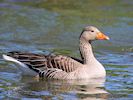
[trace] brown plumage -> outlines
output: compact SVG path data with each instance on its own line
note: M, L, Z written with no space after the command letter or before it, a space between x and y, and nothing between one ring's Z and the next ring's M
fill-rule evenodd
M51 73L55 72L57 68L58 69L59 69L63 71L68 73L73 71L77 69L78 67L77 65L81 64L78 62L79 61L81 61L77 59L78 61L76 61L76 58L75 59L67 56L59 55L42 55L30 53L19 52L17 51L14 51L10 52L6 55L12 57L21 62L25 64L31 69L37 72L38 74L39 72L40 77L45 77L43 76L49 77ZM45 76L44 73L46 71L47 69L47 72Z

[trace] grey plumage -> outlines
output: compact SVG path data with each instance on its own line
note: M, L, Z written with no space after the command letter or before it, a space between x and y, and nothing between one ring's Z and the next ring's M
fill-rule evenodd
M104 39L102 40L109 39L109 38L102 33L96 28L92 26L89 26L85 28L84 29L80 36L80 50L82 61L81 61L78 59L71 57L60 55L42 55L29 53L15 52L9 52L8 54L3 56L6 60L15 62L21 65L25 68L25 66L37 73L41 77L49 78L62 79L81 79L90 78L101 77L105 77L105 70L103 66L97 61L93 54L93 53L91 45L91 41L98 39ZM28 71L27 73L29 73ZM34 74L35 76L35 73Z
M57 78L59 77L60 78L64 75L65 78L65 74L66 76L68 72L69 73L75 70L79 67L80 63L74 59L70 57L59 55L47 55L49 56L36 54L29 53L25 53L13 51L14 52L10 52L6 55L12 57L19 61L24 63L25 64L31 69L37 72L37 74L38 72L40 77L53 78ZM59 73L57 74L61 73L61 77L58 76L58 77L56 77L55 76L55 74Z

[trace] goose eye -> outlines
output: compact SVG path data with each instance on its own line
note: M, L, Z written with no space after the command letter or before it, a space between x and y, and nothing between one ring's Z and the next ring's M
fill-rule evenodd
M93 30L90 32L95 32Z

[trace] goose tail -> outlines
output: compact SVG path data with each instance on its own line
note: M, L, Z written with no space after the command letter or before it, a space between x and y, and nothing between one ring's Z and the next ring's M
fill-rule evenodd
M21 70L23 75L25 75L36 76L38 73L35 71L31 69L25 64L10 56L3 54L2 56L4 57L2 58L8 61L13 62L19 65L19 69Z

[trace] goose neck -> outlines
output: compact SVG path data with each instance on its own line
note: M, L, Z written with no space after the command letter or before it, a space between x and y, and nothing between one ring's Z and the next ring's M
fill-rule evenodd
M96 62L96 60L93 53L91 43L91 41L89 41L89 42L82 38L80 38L80 51L82 59L84 63L85 64L89 64L89 65L94 63L95 60Z

